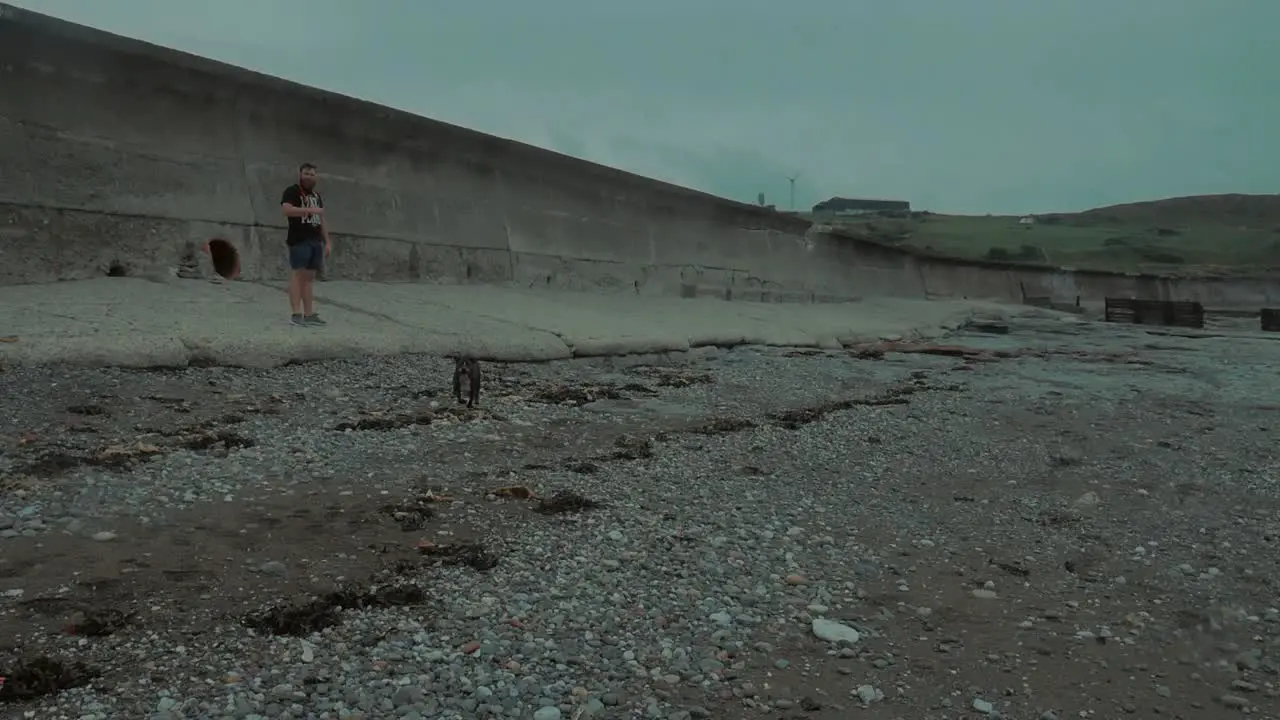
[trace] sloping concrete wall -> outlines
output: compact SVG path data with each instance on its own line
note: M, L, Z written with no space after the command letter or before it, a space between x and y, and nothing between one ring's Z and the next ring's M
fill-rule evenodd
M1210 308L1247 308L1276 307L1280 302L1280 277L1173 277L1022 266L973 263L934 258L918 258L914 261L927 297L940 298L1000 299L1019 300L1023 295L1047 297L1064 304L1072 304L1078 299L1084 302L1098 302L1108 297L1127 297L1159 300L1198 301Z
M822 228L810 232L810 238L843 247L839 261L857 277L859 286L868 290L867 295L1019 301L1025 296L1050 298L1059 303L1099 302L1108 297L1135 297L1160 300L1198 301L1213 308L1255 308L1280 306L1280 277L1273 275L1178 277L1072 269L1007 262L958 259L869 241L860 237Z
M1272 277L1242 281L1184 280L954 260L892 248L813 228L802 218L717 197L0 4L0 286L100 277L115 263L135 273L178 264L214 237L230 241L241 254L241 276L250 280L285 277L284 227L277 200L303 160L318 163L336 242L330 277L360 280L436 280L777 301L824 301L876 296L961 297L1018 301L1025 292L1067 302L1121 296L1200 300L1211 305L1257 306L1280 303L1280 286Z
M833 266L840 248L807 240L808 221L724 199L17 9L0 5L0 252L0 284L27 283L101 276L113 262L136 268L170 265L211 238L224 238L239 248L245 278L273 278L285 275L280 194L303 160L318 163L336 237L333 276L355 279L413 280L434 279L604 289L671 295L709 294L739 298L810 299L860 296L856 283Z

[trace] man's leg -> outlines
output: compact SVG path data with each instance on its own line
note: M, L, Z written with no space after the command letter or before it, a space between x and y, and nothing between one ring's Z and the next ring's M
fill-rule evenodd
M305 270L292 270L288 287L291 310L291 322L295 324L302 324L304 316L303 313L303 306L305 282Z
M306 270L301 272L301 290L302 310L305 317L311 317L314 313L313 287L316 270Z
M300 245L296 245L288 247L289 261L291 271L288 286L288 292L291 310L291 321L295 324L302 324L303 276L307 259Z
M313 292L317 274L324 262L324 254L323 243L314 240L312 258L303 285L303 300L304 322L310 325L320 325L327 324L315 313Z

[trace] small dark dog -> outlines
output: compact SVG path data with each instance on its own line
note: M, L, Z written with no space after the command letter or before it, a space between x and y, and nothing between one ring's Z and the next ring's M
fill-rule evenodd
M453 374L453 385L454 393L460 405L464 402L462 394L463 379L466 378L468 385L468 396L466 403L468 408L474 407L479 402L481 387L481 369L477 360L467 357L457 357L455 361L455 366Z

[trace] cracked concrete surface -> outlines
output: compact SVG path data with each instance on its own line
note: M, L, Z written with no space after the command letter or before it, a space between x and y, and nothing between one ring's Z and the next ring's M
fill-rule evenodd
M161 282L132 278L105 278L85 281L0 288L0 306L8 310L0 324L0 335L18 338L0 346L0 359L13 364L60 362L141 367L212 364L266 367L301 361L367 355L466 353L498 361L534 361L573 357L683 351L699 346L768 345L830 348L885 337L931 337L972 317L1047 314L1043 310L973 301L947 302L884 298L833 304L776 304L598 294L492 286L334 281L317 284L317 310L330 322L326 328L290 327L284 284L237 282L219 284L196 281Z

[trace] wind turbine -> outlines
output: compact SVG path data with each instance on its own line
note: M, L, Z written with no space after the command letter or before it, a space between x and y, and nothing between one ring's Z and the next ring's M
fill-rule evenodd
M796 180L800 177L802 173L798 172L793 176L786 176L789 182L790 196L790 209L795 212L795 186Z

